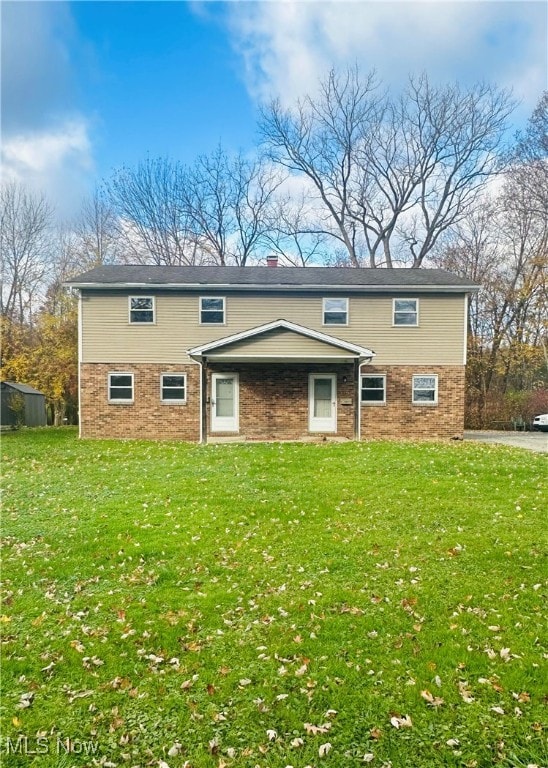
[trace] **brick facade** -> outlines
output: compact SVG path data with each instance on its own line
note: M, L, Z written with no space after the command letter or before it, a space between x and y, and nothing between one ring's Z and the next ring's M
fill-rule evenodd
M81 364L80 375L81 402L80 413L82 437L107 438L174 439L196 442L200 440L200 367L196 365L138 364L88 364ZM209 367L207 393L211 393L211 374L215 372L237 372L239 376L239 436L251 439L303 439L310 436L308 429L308 397L309 373L337 373L337 437L355 439L357 387L353 364L217 364ZM368 365L361 368L364 374L386 374L386 405L360 405L361 439L446 439L462 436L464 417L464 366L395 366L379 367ZM160 374L170 372L187 373L187 404L165 404L160 401ZM134 373L134 403L121 404L108 402L108 372ZM438 374L438 405L412 405L412 375ZM207 404L207 430L210 434L210 408ZM314 433L314 437L321 439L322 433Z
M87 438L175 439L198 442L200 437L199 386L200 369L199 365L147 364L100 364L89 363L80 365L80 424L81 436ZM187 374L187 404L167 404L160 401L160 374L170 372ZM108 403L108 374L113 372L134 373L134 403Z

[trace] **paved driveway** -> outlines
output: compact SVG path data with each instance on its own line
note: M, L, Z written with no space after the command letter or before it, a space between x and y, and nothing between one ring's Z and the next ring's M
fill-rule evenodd
M513 447L523 448L532 451L548 453L548 433L538 432L516 432L494 431L479 431L472 430L464 432L464 440L474 440L489 443L498 443Z

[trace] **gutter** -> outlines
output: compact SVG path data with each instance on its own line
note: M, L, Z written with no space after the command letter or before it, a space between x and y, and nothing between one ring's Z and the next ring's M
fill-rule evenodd
M104 291L118 290L179 291L196 291L213 290L233 292L270 292L274 293L287 292L315 292L323 294L327 292L335 292L348 294L387 293L400 293L410 295L421 293L477 293L481 288L476 285L414 285L410 284L402 285L385 284L381 285L317 284L298 285L294 284L283 284L269 285L265 284L191 283L170 284L162 283L69 283L64 286L81 290Z

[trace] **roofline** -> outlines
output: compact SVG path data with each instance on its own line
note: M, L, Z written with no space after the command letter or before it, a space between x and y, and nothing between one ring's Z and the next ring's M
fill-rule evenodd
M299 334L346 350L365 358L371 358L375 356L375 352L366 348L360 346L291 322L283 319L279 319L250 329L186 350L189 356L201 356L205 353L211 352L216 349L251 338L266 332L280 328L290 330Z
M217 289L227 291L295 292L302 291L344 291L348 293L382 293L386 291L408 293L420 292L427 293L478 293L480 286L472 284L461 285L453 284L442 285L426 284L394 284L388 283L380 285L362 284L358 285L341 283L337 284L285 284L281 283L273 284L258 283L254 284L222 283L213 283L209 282L195 283L75 283L69 281L63 284L67 287L82 290L160 290L169 291L192 290L213 290Z

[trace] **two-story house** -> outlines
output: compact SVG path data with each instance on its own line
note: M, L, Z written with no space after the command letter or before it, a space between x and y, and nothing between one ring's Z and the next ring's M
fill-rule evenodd
M80 431L82 437L161 438L205 442L212 437L233 436L240 439L403 438L449 438L462 436L464 413L464 381L466 358L467 297L478 286L442 270L417 269L281 268L272 259L266 267L101 266L74 279L69 285L79 290L79 355Z

